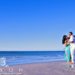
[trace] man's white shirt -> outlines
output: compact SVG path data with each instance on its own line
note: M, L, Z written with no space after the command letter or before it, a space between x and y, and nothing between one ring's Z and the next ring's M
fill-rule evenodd
M72 35L71 34L69 41L71 47L72 45L72 48L75 48L74 36Z
M75 36L71 35L69 41L69 42L73 42L74 41L74 37Z

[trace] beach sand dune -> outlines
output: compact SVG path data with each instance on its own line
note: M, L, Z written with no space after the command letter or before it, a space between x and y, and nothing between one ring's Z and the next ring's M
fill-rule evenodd
M73 68L65 62L51 62L49 63L43 63L29 64L17 65L6 67L0 67L0 73L2 73L1 70L1 68L4 72L5 73L10 73L8 74L7 75L75 75L75 70L74 66ZM5 75L7 74L0 74L0 75Z

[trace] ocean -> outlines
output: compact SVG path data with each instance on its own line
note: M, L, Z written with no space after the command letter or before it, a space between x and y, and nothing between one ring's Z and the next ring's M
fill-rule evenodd
M64 53L65 55L64 51L0 51L0 60L2 60L2 61L5 60L4 63L8 65L12 65L23 64L38 63L42 62L46 62L59 61L64 61L65 60L64 57ZM2 58L3 58L4 59L2 59Z

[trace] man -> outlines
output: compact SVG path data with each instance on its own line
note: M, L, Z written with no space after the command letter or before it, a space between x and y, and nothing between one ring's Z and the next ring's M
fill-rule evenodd
M72 32L69 32L69 40L70 46L71 58L71 63L74 64L74 55L75 45L74 36Z

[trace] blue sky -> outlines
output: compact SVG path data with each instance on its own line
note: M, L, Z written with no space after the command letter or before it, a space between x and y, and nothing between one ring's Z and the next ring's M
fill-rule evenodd
M65 34L68 34L69 31L73 31L71 32L75 33L75 1L73 0L0 0L0 50L62 50L63 48L62 44L61 43L62 36Z

